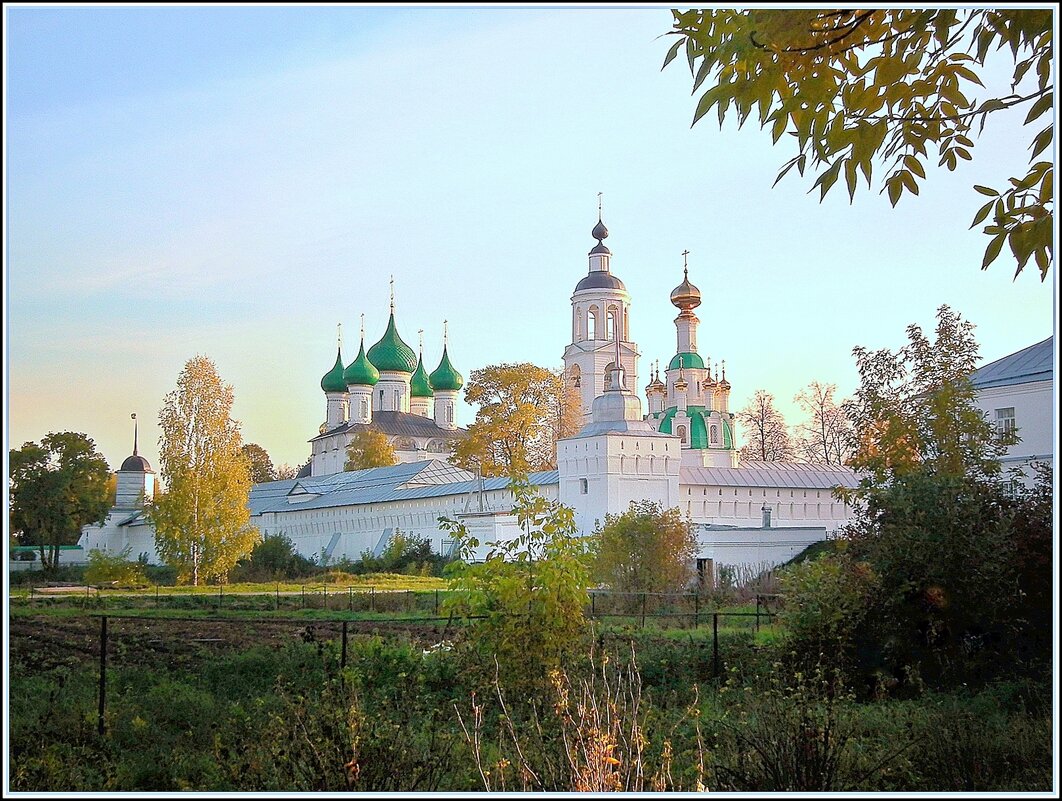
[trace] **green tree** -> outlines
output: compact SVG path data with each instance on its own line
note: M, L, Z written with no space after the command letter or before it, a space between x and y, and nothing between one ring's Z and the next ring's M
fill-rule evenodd
M882 169L880 184L894 207L904 192L917 195L930 159L952 171L961 160L972 160L971 151L989 116L1012 109L1036 127L1030 135L1030 168L1002 190L977 185L973 188L985 198L970 227L989 221L983 230L990 238L981 268L987 268L1007 244L1017 262L1016 277L1033 257L1044 281L1053 260L1053 163L1037 158L1053 150L1053 12L1049 9L899 9L871 10L758 9L675 11L672 34L679 37L665 58L665 68L683 48L699 97L693 123L715 109L721 125L731 111L741 126L754 110L762 127L769 126L775 144L788 132L795 140L797 153L780 168L779 179L795 166L802 176L807 167L819 173L812 189L820 189L820 201L842 176L852 200L862 177L870 188L875 165ZM1008 50L1014 65L1009 88L985 89L986 60L993 50Z
M619 515L607 514L604 523L593 535L592 548L594 553L593 570L594 577L617 591L667 592L684 590L693 577L698 545L691 521L683 516L677 508L664 510L660 504L647 501L632 502L629 510Z
M747 442L740 454L747 459L765 461L786 461L793 457L793 448L787 426L781 413L775 408L773 395L763 390L757 390L746 406L736 414Z
M248 461L250 465L252 483L263 483L277 480L276 472L270 457L263 447L254 443L249 443L242 446L241 451Z
M976 403L976 395L970 377L979 359L973 326L945 305L938 309L935 339L928 338L916 324L907 327L908 345L896 352L886 349L870 351L860 346L854 349L861 384L847 410L853 427L855 446L849 465L863 473L860 487L867 492L887 485L890 480L907 473L923 471L952 476L992 477L1000 473L999 458L1005 446L1015 440L1000 438Z
M344 467L344 471L353 471L371 468L392 466L398 463L398 458L386 435L381 432L371 429L366 428L355 431L346 450L347 457Z
M49 571L57 566L60 546L77 544L83 526L104 523L111 506L108 497L108 480L111 474L107 462L96 450L93 440L81 433L64 432L47 434L39 445L34 442L25 443L20 449L9 451L9 522L13 532L18 532L19 544L39 546L42 566Z
M514 498L513 509L521 534L510 540L491 543L484 563L470 563L480 544L459 521L440 517L440 527L457 540L460 559L449 567L451 593L443 605L446 612L473 617L468 644L480 654L479 664L492 664L496 658L502 680L509 686L544 689L549 671L580 651L587 624L584 612L590 580L587 551L577 531L572 510L556 501L550 501L537 494L523 477L516 477L509 486Z
M130 588L145 587L149 583L145 573L145 564L129 559L131 550L130 546L126 546L123 550L113 556L92 548L88 555L88 566L85 571L84 578L85 583L90 586L108 585L120 588Z
M260 539L260 533L249 522L248 500L251 483L250 464L242 452L239 424L230 417L234 397L232 387L223 383L212 360L198 355L187 362L177 381L177 388L166 396L160 415L160 471L167 488L149 506L149 516L154 525L157 550L164 561L178 570L178 580L199 584L202 578L223 580L240 559L246 557Z
M469 427L467 437L456 442L453 463L468 470L481 470L484 476L524 475L532 471L551 469L556 466L556 440L577 433L581 413L578 397L560 373L528 363L494 365L473 371L464 392L467 403L478 405L475 422Z

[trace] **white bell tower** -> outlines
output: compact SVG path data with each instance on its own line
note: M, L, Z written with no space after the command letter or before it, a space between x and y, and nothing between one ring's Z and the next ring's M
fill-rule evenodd
M584 424L590 422L593 402L610 387L612 372L617 366L622 369L631 385L637 386L637 362L640 355L629 333L630 297L622 281L610 272L611 251L603 243L609 232L601 220L599 195L599 219L591 233L598 243L590 250L588 274L579 281L572 296L572 339L563 354L566 381L578 387L582 405ZM618 350L620 365L615 365Z

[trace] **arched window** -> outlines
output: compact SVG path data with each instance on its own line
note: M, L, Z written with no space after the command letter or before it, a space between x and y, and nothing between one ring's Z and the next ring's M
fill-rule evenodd
M574 387L577 388L581 387L581 368L577 365L573 365L569 372L569 379Z
M606 339L611 340L615 339L617 331L616 322L617 312L614 306L608 309L606 317Z
M681 440L684 445L687 441L687 431L685 425L679 425L676 430L676 434Z
M593 340L598 338L599 334L599 327L598 310L596 306L591 306L588 311L587 339Z
M612 372L615 368L615 362L610 362L605 366L604 381L604 389L609 390L612 385Z
M710 441L712 445L719 444L719 431L717 425L712 425L710 429Z
M454 421L454 409L452 405L447 405L447 421L451 423Z
M360 399L360 413L362 418L368 417L368 399L364 397Z

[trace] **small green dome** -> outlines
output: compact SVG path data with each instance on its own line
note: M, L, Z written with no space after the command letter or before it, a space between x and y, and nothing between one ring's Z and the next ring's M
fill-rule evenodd
M337 359L333 368L324 375L321 380L321 387L323 391L327 393L336 392L346 392L347 386L344 380L344 371L341 354L341 350L337 348Z
M417 364L417 357L413 350L398 336L392 310L387 328L382 338L368 350L368 358L378 371L388 371L408 373L413 373Z
M702 357L698 354L694 352L688 352L684 353L678 353L672 358L668 369L673 370L681 368L690 369L704 369L705 367Z
M346 385L361 385L374 386L379 380L379 371L369 360L366 356L364 346L364 341L362 340L357 358L346 369L343 374L343 379Z
M417 367L411 378L410 385L410 391L411 397L420 398L433 398L433 392L428 375L425 370L423 364L422 355L418 360Z
M449 360L446 346L444 344L444 349L441 361L438 367L430 376L430 380L432 388L437 391L444 390L454 391L458 390L463 386L464 380L460 373L455 370Z

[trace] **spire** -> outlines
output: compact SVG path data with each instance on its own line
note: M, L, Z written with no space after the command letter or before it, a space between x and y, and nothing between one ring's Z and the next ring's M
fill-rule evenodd
M393 316L395 308L394 278L392 273L390 277L390 310Z
M137 417L136 413L132 413L131 418L134 422L134 439L133 456L138 456L138 428Z
M342 330L341 332L342 322L337 323L337 345L341 350L342 342Z
M360 318L361 325L360 328L360 335L363 344L365 333L365 317L364 313L361 313Z
M444 350L448 344L448 320L444 319L443 323L444 327Z

